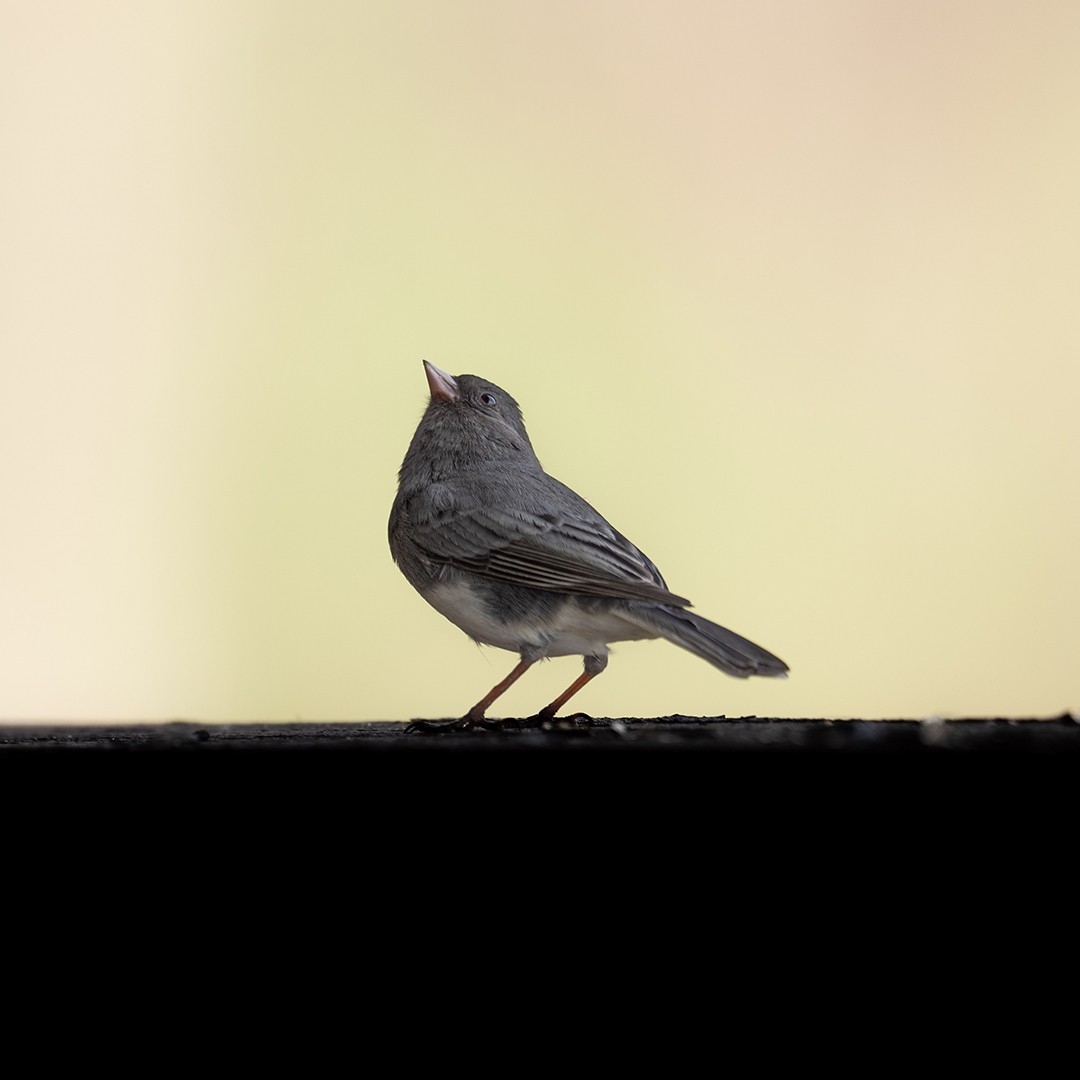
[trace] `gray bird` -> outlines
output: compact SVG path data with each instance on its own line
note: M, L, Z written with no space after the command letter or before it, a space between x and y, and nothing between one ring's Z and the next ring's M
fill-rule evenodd
M664 637L733 676L782 676L789 670L783 661L752 642L687 610L691 602L670 592L656 565L580 496L544 471L529 440L517 401L495 384L474 375L451 376L424 360L431 397L402 463L388 530L392 556L406 578L428 603L477 642L519 653L519 664L459 720L415 722L413 730L458 730L499 724L485 719L486 709L538 659L582 654L585 671L560 695L526 723L543 724L608 663L608 643Z

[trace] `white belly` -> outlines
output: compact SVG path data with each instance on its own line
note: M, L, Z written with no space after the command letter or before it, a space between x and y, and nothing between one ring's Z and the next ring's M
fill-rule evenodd
M655 638L657 634L610 611L592 611L582 608L571 598L556 612L547 616L542 626L530 621L504 622L494 618L474 591L459 582L443 582L425 592L425 598L432 606L476 641L518 653L525 645L547 657L574 655L606 655L609 642Z

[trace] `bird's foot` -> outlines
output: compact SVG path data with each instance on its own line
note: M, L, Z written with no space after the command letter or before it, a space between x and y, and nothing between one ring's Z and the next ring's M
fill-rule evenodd
M557 716L542 709L539 713L520 722L524 726L546 730L579 730L583 728L598 726L604 726L603 722L596 720L584 712L578 712L562 717Z
M480 726L482 719L475 719L468 714L458 719L434 720L425 720L419 719L411 721L405 729L405 734L419 734L426 735L468 731Z
M405 729L406 734L421 734L426 735L453 732L464 732L479 729L491 732L531 730L574 730L605 725L603 721L597 720L582 711L563 717L558 717L542 709L538 714L522 718L490 718L480 715L467 714L459 719L433 720L412 720Z
M538 717L518 718L507 717L498 719L486 718L480 721L481 726L488 731L525 730L541 726Z
M582 728L601 727L608 726L605 721L597 719L586 713L579 711L561 719L561 722L576 728Z

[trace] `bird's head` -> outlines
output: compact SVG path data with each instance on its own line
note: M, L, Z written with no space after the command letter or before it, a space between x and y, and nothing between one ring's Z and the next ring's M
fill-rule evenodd
M417 433L424 432L434 445L453 457L479 461L534 456L519 406L512 396L495 384L472 374L452 376L425 360L424 365L431 396Z

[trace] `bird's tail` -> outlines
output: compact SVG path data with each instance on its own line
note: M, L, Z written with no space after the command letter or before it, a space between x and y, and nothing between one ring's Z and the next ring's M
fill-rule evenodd
M663 605L635 605L633 619L655 630L658 634L736 677L760 676L783 677L788 672L788 666L776 656L745 638L719 625L686 610Z

